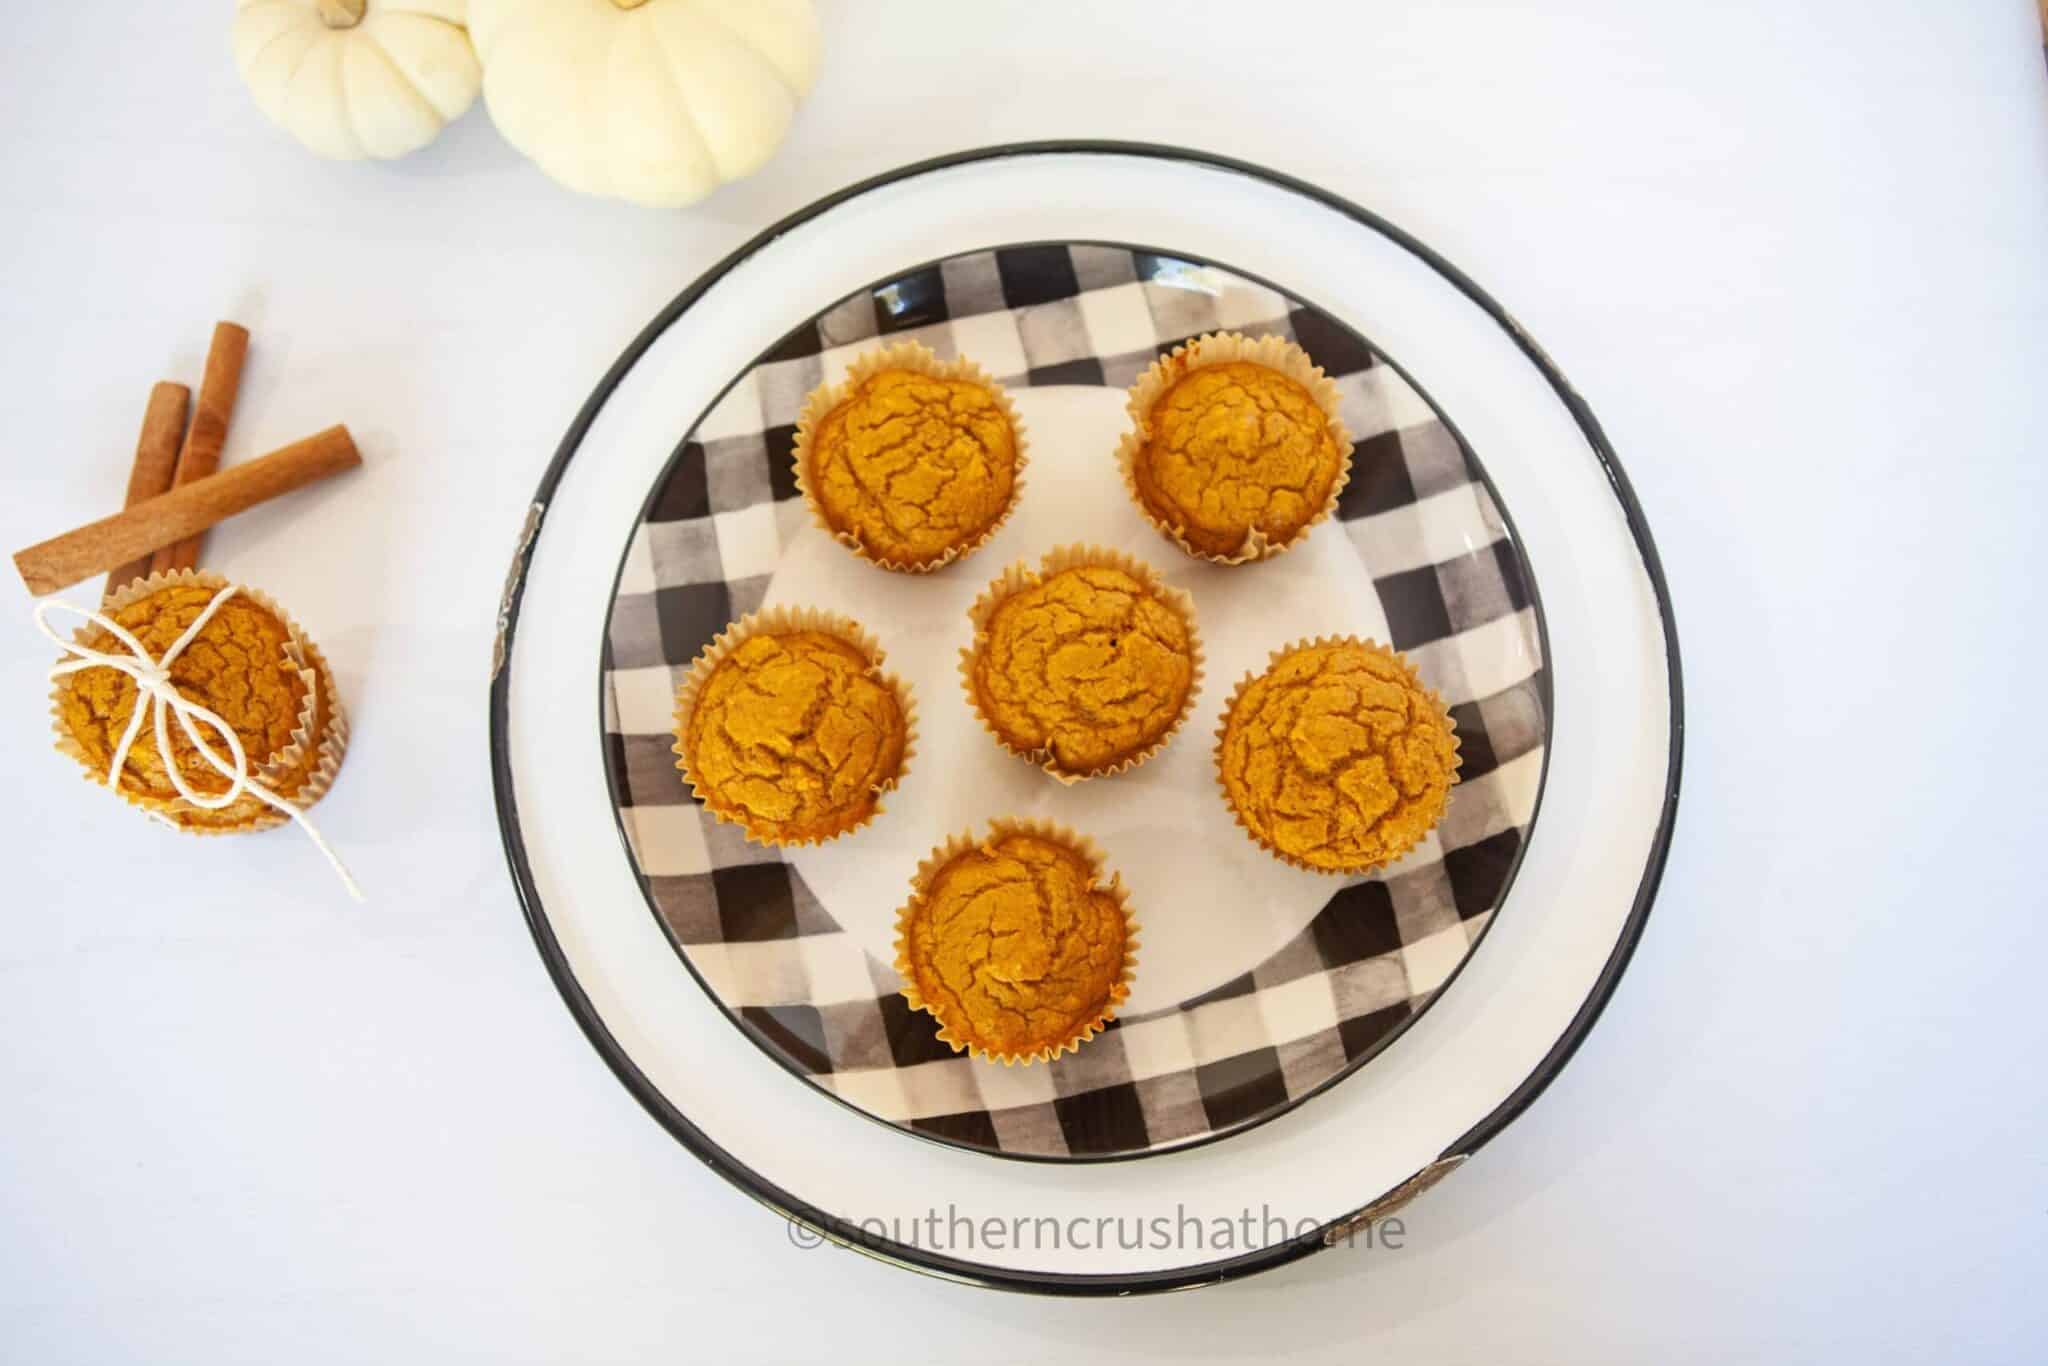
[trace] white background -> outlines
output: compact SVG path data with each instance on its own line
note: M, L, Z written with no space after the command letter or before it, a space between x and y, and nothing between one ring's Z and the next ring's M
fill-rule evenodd
M375 898L352 906L289 831L226 845L152 830L48 753L42 647L19 588L0 638L0 852L0 1358L25 1361L610 1360L877 1358L1212 1360L1243 1353L1412 1360L2038 1359L2048 1347L2042 910L2041 521L2048 422L2048 81L2028 0L1864 0L1156 6L825 0L826 69L789 145L762 175L681 213L614 207L559 191L502 145L481 109L396 166L323 164L262 122L231 70L225 6L20 5L0 59L0 414L7 435L0 543L11 550L114 507L150 381L198 378L211 321L236 316L256 334L228 453L242 459L339 419L353 426L370 468L217 531L206 563L284 598L334 659L358 726L343 780L318 814ZM1179 141L1272 164L1376 208L1449 255L1515 312L1592 402L1635 480L1667 561L1685 650L1689 742L1678 840L1644 944L1598 1030L1537 1107L1410 1213L1403 1251L1335 1253L1241 1284L1125 1304L1041 1302L930 1282L835 1249L793 1250L780 1224L697 1163L642 1114L585 1043L544 975L509 891L489 800L484 705L492 611L522 507L565 425L611 359L667 298L760 226L857 177L977 143L1065 135Z

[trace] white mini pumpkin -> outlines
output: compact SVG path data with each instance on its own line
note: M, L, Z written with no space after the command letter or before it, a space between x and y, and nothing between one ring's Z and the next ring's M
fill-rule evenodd
M779 145L816 74L821 40L811 0L470 0L468 23L483 68L485 100L499 132L550 176L573 189L656 207L693 203L722 183L757 171Z
M463 25L465 0L239 0L231 38L237 67L263 113L313 151L335 159L396 158L423 146L471 105L480 89L481 71Z

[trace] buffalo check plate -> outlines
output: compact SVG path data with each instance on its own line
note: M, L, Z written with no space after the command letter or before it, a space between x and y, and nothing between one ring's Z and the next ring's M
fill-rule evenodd
M1504 905L1537 814L1550 710L1535 578L1478 455L1408 377L1367 338L1286 288L1174 249L1101 242L1042 242L975 250L912 266L820 307L744 370L703 414L680 431L625 546L604 638L602 740L609 791L639 887L679 960L748 1040L820 1093L908 1134L1004 1157L1070 1161L1141 1157L1236 1134L1308 1100L1364 1065L1446 990ZM1091 836L1129 887L1143 934L1132 1001L1102 1036L1053 1062L1010 1069L955 1053L902 998L890 941L911 868L947 835L1008 815L1050 816ZM1402 649L1453 708L1464 764L1442 825L1418 851L1371 877L1331 878L1282 867L1234 826L1213 777L1213 732L1234 682L1290 641L1340 632L1362 634ZM675 688L692 660L730 621L767 604L844 610L876 634L918 698L921 744L904 782L874 826L814 850L755 846L695 805L672 754ZM995 748L966 709L953 661L969 634L966 605L1008 563L1080 539L1136 553L1194 596L1209 665L1192 717L1165 753L1131 773L1067 789ZM1190 337L1221 329L1293 339L1337 382L1357 450L1336 517L1276 561L1233 568L1196 563L1146 525L1129 502L1113 457L1125 390L1154 359ZM904 339L977 361L1012 392L1030 435L1031 461L1016 514L988 547L932 576L894 576L853 557L811 524L792 477L793 426L805 396L867 348Z

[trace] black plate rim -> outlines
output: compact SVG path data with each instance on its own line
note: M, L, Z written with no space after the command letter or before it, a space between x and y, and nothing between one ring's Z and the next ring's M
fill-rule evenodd
M830 1217L756 1174L694 1126L637 1068L604 1024L576 979L547 919L524 845L506 741L510 681L507 669L522 602L527 552L544 527L547 504L603 404L654 341L717 281L785 233L862 194L908 179L963 165L1041 155L1104 155L1184 163L1257 179L1309 199L1387 238L1428 265L1498 325L1540 372L1574 419L1609 480L1654 591L1664 639L1671 712L1665 791L1642 877L1615 946L1566 1030L1518 1087L1441 1153L1437 1161L1462 1160L1483 1148L1532 1104L1576 1053L1605 1009L1637 948L1668 862L1682 775L1684 724L1682 669L1669 583L1641 506L1609 438L1582 397L1544 350L1502 305L1444 256L1380 215L1300 178L1223 154L1156 143L1086 139L1059 139L999 144L931 157L864 179L818 199L762 230L696 279L632 340L573 419L535 490L499 605L489 700L490 764L500 832L516 894L543 964L585 1037L635 1099L676 1139L720 1176L769 1209L833 1242L927 1275L991 1288L1069 1296L1116 1296L1190 1288L1234 1279L1296 1261L1324 1247L1316 1235L1193 1266L1137 1273L1069 1274L987 1266L882 1238L848 1238Z
M1522 839L1506 871L1494 910L1459 962L1421 1006L1375 1041L1370 1048L1306 1091L1248 1119L1189 1140L1142 1150L1071 1155L1038 1154L980 1147L886 1120L827 1088L761 1036L713 988L689 958L644 887L619 808L614 804L614 824L625 856L635 867L649 914L687 972L728 1022L773 1062L815 1092L886 1130L949 1149L1000 1160L1066 1166L1132 1162L1189 1151L1248 1132L1291 1112L1357 1073L1412 1027L1449 990L1489 934L1521 868L1534 835L1549 774L1555 724L1550 637L1539 584L1505 500L1484 465L1454 421L1411 373L1362 331L1298 291L1213 257L1104 238L1019 240L965 249L895 270L831 302L767 346L714 395L690 425L655 478L634 522L636 534L681 462L696 430L732 389L796 335L847 300L964 255L1038 247L1098 246L1162 257L1226 271L1312 309L1359 340L1425 402L1450 435L1492 499L1522 570L1542 657L1537 689L1544 714L1544 749L1536 793ZM629 533L613 578L606 634L618 600L635 533ZM599 733L603 735L604 665L601 657L596 701ZM604 760L608 779L616 783L618 760L607 747Z

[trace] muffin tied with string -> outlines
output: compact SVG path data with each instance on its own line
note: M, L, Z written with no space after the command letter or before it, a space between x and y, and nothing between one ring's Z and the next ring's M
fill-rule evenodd
M249 778L301 812L315 804L331 787L348 746L349 726L326 658L284 610L265 594L211 573L185 570L161 573L129 583L99 609L161 662L225 590L234 590L168 662L168 680L182 698L210 711L232 730L244 753ZM231 768L222 736L201 725L198 740L176 717L165 717L160 731L153 723L140 726L113 785L121 797L183 830L207 835L267 830L291 817L248 791L219 809L195 805L179 792L170 768L202 799L226 795L231 778L201 753L201 742ZM143 696L134 678L114 668L89 664L60 673L53 678L52 709L57 748L78 761L89 780L105 784L114 756ZM116 635L95 624L82 627L72 638L82 647L125 658L133 653Z

